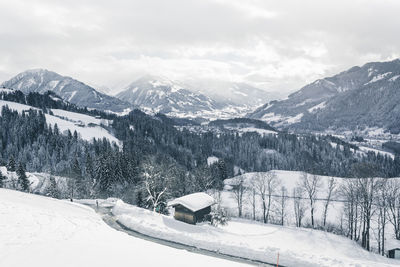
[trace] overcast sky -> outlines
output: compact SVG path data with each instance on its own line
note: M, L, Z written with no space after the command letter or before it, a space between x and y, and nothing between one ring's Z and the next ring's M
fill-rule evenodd
M336 0L332 1L310 0L279 1L275 0L140 0L123 1L119 0L70 0L66 1L48 0L0 0L0 81L5 80L27 69L46 68L93 85L107 86L114 89L121 88L145 73L164 76L179 80L188 79L245 81L270 91L282 90L293 91L316 79L331 75L356 65L361 65L367 62L388 60L400 57L400 0Z

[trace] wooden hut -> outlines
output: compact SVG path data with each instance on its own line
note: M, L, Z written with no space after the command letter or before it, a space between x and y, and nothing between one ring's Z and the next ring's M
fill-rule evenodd
M389 258L400 259L400 248L395 248L388 250L388 256Z
M200 193L195 193L183 196L174 200L169 202L168 205L174 207L174 219L185 222L191 224L195 224L198 222L204 221L206 215L210 213L211 207L215 202L213 198L205 193L199 192Z

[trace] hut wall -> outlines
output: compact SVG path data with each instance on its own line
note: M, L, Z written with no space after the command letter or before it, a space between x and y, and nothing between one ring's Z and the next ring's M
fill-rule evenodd
M209 214L211 211L211 207L209 206L207 207L196 212L195 211L196 222L200 222L205 220L204 219L205 215Z
M194 213L181 205L176 205L178 206L175 206L174 218L177 220L192 224L195 224L196 222L196 218Z

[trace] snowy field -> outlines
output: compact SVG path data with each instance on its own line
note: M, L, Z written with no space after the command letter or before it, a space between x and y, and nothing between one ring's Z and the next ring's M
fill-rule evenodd
M53 127L56 123L61 133L64 133L69 130L70 130L72 134L75 130L81 138L87 141L92 141L93 138L98 139L107 138L110 142L114 142L121 146L121 142L105 129L99 125L104 121L88 115L55 109L52 109L54 116L49 114L45 114L46 122ZM8 101L0 100L0 111L2 107L7 105L10 109L15 110L21 113L26 110L33 109L38 109L31 106L26 105ZM109 122L104 120L105 124Z
M302 172L293 171L273 170L277 177L278 185L274 194L275 195L281 195L281 187L284 186L287 191L287 195L291 196L295 187L300 183ZM238 176L234 178L224 180L225 185L225 189L222 193L222 207L226 209L230 215L237 216L238 210L236 202L233 193L229 191L232 187L230 185L234 183ZM327 221L332 223L340 221L341 215L341 211L343 207L343 202L333 202L330 205L328 211ZM252 217L251 196L251 191L246 191L243 198L243 213L245 217ZM317 198L324 199L327 195L327 190L328 182L331 177L329 176L319 176L320 178L321 189L317 193ZM286 211L287 213L285 224L295 225L293 210L293 200L288 198ZM317 221L321 221L323 211L324 201L318 201L317 199L316 204L315 216ZM246 173L242 175L245 186L250 187L252 181L257 173ZM256 197L256 217L261 221L262 213L262 208L261 210L262 202L258 195ZM273 203L271 209L275 209L275 206L278 205L279 197L273 197ZM338 185L338 186L342 183L344 178L334 177ZM306 211L304 223L308 223L309 221L308 211ZM341 199L338 195L331 197L336 200ZM308 203L305 199L305 206L308 207Z
M344 237L316 230L263 224L246 220L234 219L228 222L226 226L215 227L205 223L197 225L192 225L177 221L170 216L163 215L117 201L112 211L120 223L134 230L147 235L219 252L272 263L276 262L278 253L280 264L288 266L399 266L400 262L365 251L356 243Z
M288 197L293 196L293 190L301 181L302 172L293 171L273 170L277 177L278 185L273 197L271 206L270 221L280 222L279 205L282 185L286 188ZM327 223L339 226L341 220L345 220L343 210L344 206L343 199L340 195L340 185L344 183L347 178L338 177L334 177L336 184L336 193L332 195L332 200L329 206L327 214ZM225 209L229 215L237 217L238 213L237 203L230 186L239 176L224 180L225 187L221 194L221 207ZM315 209L314 213L316 225L322 225L325 200L327 196L327 189L329 180L332 176L319 176L321 186L317 193L317 199L315 205ZM295 222L294 203L293 198L288 198L286 201L284 225L295 226ZM394 238L394 233L392 224L388 222L385 233L386 239L386 249L388 249L400 247L400 241ZM247 218L252 218L251 192L248 189L243 196L243 216ZM304 225L311 225L309 203L306 196L304 196L303 203L306 209L302 223ZM377 246L376 238L377 236L376 221L374 217L372 221L371 236L371 246L376 249ZM261 199L257 194L256 199L256 219L262 222L262 204ZM246 173L242 175L245 186L249 186L257 173ZM400 179L398 178L390 178L393 179Z
M188 266L188 262L193 266L241 266L241 264L168 247L133 237L113 229L106 225L99 216L91 208L74 203L0 188L0 266L9 267L70 267L151 266Z

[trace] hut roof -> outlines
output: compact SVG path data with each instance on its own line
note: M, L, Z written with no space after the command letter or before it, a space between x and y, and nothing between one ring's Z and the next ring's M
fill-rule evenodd
M170 201L167 206L175 206L180 204L181 205L185 207L194 212L195 212L202 209L207 207L213 205L215 202L213 198L207 194L202 192L197 192L199 193L195 193L183 196L174 200Z

